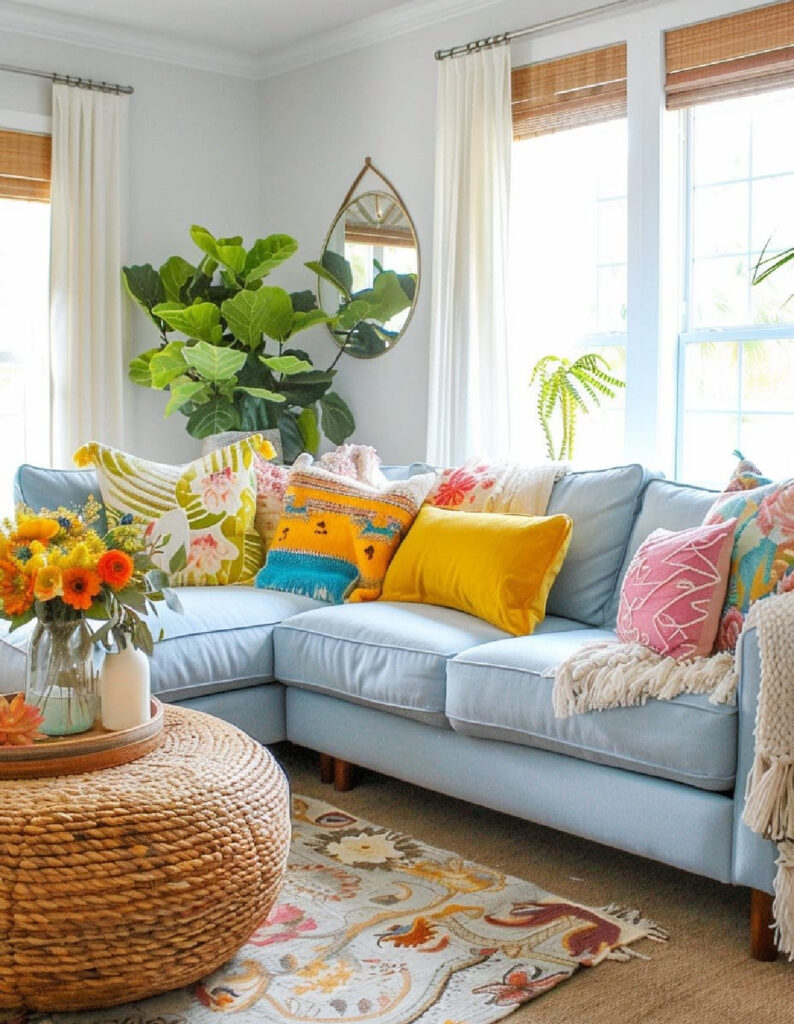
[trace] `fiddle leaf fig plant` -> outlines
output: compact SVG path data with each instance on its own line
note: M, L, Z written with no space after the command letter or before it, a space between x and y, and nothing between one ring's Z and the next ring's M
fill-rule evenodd
M305 351L292 345L295 335L318 324L335 325L337 318L319 308L313 291L292 292L262 283L266 276L297 252L297 241L280 233L258 239L247 250L241 236L215 238L206 228L194 225L189 232L201 255L192 262L180 256L169 257L158 270L149 264L122 268L127 291L155 324L160 343L131 360L128 373L135 384L169 392L165 416L180 412L187 417L187 432L196 439L231 430L280 429L285 461L292 462L303 449L316 453L323 432L332 443L342 444L356 426L346 402L332 389L338 355L326 370L317 369Z

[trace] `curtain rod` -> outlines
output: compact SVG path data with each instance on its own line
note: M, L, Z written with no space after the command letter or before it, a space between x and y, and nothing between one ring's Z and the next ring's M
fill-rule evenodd
M613 0L610 2L543 22L517 30L506 32L442 50L437 50L434 55L436 60L443 60L505 44L514 39L546 30L613 10L643 2L643 0Z
M75 76L44 72L37 70L8 65L0 64L0 71L38 77L75 87L96 90L109 93L124 94L132 94L135 89L131 86L121 85L112 83L100 82Z

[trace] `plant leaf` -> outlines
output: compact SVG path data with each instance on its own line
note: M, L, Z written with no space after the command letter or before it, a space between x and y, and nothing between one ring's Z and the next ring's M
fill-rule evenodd
M277 422L281 437L284 461L286 465L293 463L303 450L303 437L297 422L297 418L291 411L287 410L280 415Z
M313 364L309 360L300 359L293 355L283 355L271 357L259 356L260 362L267 367L273 372L282 374L288 376L314 370Z
M159 273L165 293L164 301L177 302L182 302L183 298L181 293L183 286L196 274L196 268L180 256L171 256L160 268Z
M241 243L243 239L239 236L227 238L215 239L207 229L197 225L193 225L190 230L191 237L197 246L213 260L229 268L236 274L240 274L245 264L246 258L246 253Z
M180 341L171 341L153 356L150 363L151 377L151 386L158 389L162 389L168 386L171 381L184 374L188 365L183 355L185 343Z
M317 415L315 407L312 405L304 408L297 417L297 425L303 440L304 449L314 455L317 453L320 442L320 433Z
M242 386L235 387L235 392L243 392L253 397L272 402L282 403L286 401L285 396L276 392L267 389L254 387Z
M196 402L203 398L208 398L210 394L207 383L199 381L194 381L189 378L185 377L171 382L170 387L170 397L165 410L165 417L169 416L190 402Z
M355 421L351 412L344 400L337 393L329 392L320 398L321 418L322 429L326 436L335 444L342 444L352 433L355 428Z
M259 346L268 321L269 301L265 289L255 291L241 290L234 297L223 302L221 306L221 312L234 336L250 348Z
M317 274L320 279L324 280L331 285L334 289L342 294L346 300L350 300L351 296L349 291L342 282L335 277L333 273L324 267L323 264L317 261L310 261L305 263L306 268Z
M316 309L306 313L302 312L296 312L294 316L291 334L292 335L318 324L334 322L335 316L331 315L320 309Z
M246 354L238 350L211 345L202 341L193 346L186 346L183 351L186 362L192 367L207 381L215 385L227 381L235 375L245 362Z
M220 322L220 311L214 303L206 301L187 306L177 303L162 303L154 308L154 312L164 320L172 329L180 331L190 338L216 345L221 341L223 332Z
M193 437L200 439L218 433L238 429L239 425L239 413L227 400L215 397L199 406L190 416L187 423L188 433Z
M298 251L298 242L289 235L281 234L275 234L263 239L258 239L247 253L242 270L242 274L247 285L268 275L270 271L284 262Z
M166 300L166 292L160 276L150 264L126 266L122 272L127 291L134 300L142 307L160 329L160 319L153 313L153 308Z
M128 375L133 382L142 386L148 387L152 387L151 368L151 359L161 350L158 348L153 348L132 359L129 365Z

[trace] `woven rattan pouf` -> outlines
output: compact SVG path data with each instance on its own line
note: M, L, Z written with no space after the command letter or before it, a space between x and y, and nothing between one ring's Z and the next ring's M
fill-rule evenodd
M283 773L265 749L234 727L202 713L167 707L163 746L132 763L91 773L58 778L0 782L0 1009L69 1010L105 1007L142 998L194 982L226 962L266 917L283 879L290 838L288 791Z

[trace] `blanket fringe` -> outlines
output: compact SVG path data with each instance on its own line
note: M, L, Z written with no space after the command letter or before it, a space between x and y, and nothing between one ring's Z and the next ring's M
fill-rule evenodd
M611 903L599 908L599 912L603 913L632 925L644 931L644 937L656 942L665 943L669 941L669 933L654 921L643 917L640 911L620 904ZM617 947L622 949L627 947ZM635 951L630 951L632 955Z
M794 961L794 842L782 841L778 845L777 871L774 886L773 914L775 922L775 938L778 950L788 956L789 962Z
M758 753L747 779L746 796L742 819L751 830L773 840L794 839L794 761L789 756L765 755Z
M558 667L544 671L544 676L554 676L553 705L556 717L564 717L589 711L643 705L650 698L669 700L683 693L709 693L711 703L734 703L738 681L733 655L726 652L706 658L698 657L679 661L663 656L637 643L597 642L584 645Z

